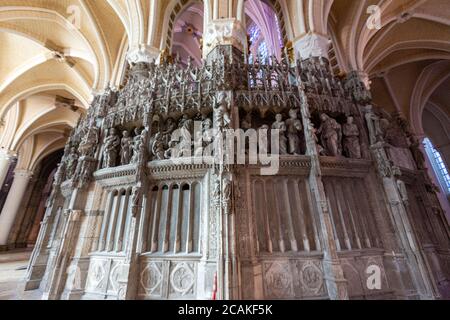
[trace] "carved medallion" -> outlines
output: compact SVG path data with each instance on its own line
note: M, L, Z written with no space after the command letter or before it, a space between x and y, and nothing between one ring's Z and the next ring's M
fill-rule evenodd
M320 268L316 264L311 261L306 261L308 262L304 263L300 271L299 277L303 288L306 292L316 294L322 292L323 286L323 274Z
M170 279L171 288L178 294L182 296L188 295L193 293L193 289L195 281L195 276L193 271L193 267L186 263L181 263L176 265L171 274Z
M145 290L146 294L159 294L160 292L160 286L162 279L162 275L160 267L155 263L149 263L142 272L141 275L141 285L144 290Z
M288 263L275 262L271 263L265 264L265 273L264 277L266 290L266 298L288 298L293 296L292 277Z

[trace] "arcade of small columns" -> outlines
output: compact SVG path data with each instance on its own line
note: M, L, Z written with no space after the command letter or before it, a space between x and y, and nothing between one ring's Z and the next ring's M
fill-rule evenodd
M18 162L14 174L14 179L0 217L0 246L5 248L8 244L8 238L22 207L20 200L24 198L35 169L46 156L62 148L69 134L69 129L75 127L78 117L84 114L92 93L100 93L109 85L119 87L125 75L126 61L131 64L143 62L159 61L166 53L166 44L169 38L168 26L190 1L108 1L108 12L115 12L115 18L126 35L121 37L116 35L116 31L112 31L112 37L120 38L116 46L118 52L105 54L105 48L99 48L103 40L98 44L92 44L91 50L95 67L93 71L86 71L87 75L84 80L72 85L70 96L74 98L72 105L82 105L76 110L67 106L42 108L39 112L32 110L35 105L44 105L40 102L32 103L27 108L27 100L38 99L49 100L49 95L40 96L24 90L25 94L19 95L6 93L0 99L0 115L3 121L0 156L0 185L6 179L12 159L17 158ZM375 92L379 92L383 82L388 83L390 79L382 69L371 66L370 74L364 69L367 65L364 59L365 50L356 48L350 49L346 46L356 46L349 40L341 39L334 34L341 27L331 14L333 5L332 0L310 1L269 1L276 9L283 21L285 40L292 41L292 47L297 59L307 59L313 57L322 57L330 60L330 37L333 41L335 59L339 60L340 70L345 73L356 72L363 83L370 87L370 78L375 86ZM230 45L243 52L247 51L247 36L244 0L204 0L204 21L203 58L206 59L209 53L218 45ZM408 13L413 14L416 5L406 1L404 6L382 5L382 25L392 27L391 22L396 19L400 20L405 19L403 10L406 6ZM421 96L414 100L422 105L412 112L409 107L395 106L398 111L408 111L412 114L404 114L412 123L416 135L420 138L424 138L424 129L421 124L420 113L428 102ZM360 20L355 24L359 37L368 43L376 37L377 30L364 30L364 20L361 16L362 6L357 9L352 6L349 10L358 10ZM439 72L444 73L450 70L448 63L444 60L440 65L428 67L429 73L428 78ZM440 194L440 205L450 214L448 200ZM441 76L433 82L435 89L448 78ZM399 103L392 88L388 85L390 100ZM82 33L94 22L90 19L81 26ZM45 116L52 122L52 126L45 126ZM443 153L448 155L448 146L443 145ZM395 64L393 57L391 61L381 61L385 64ZM72 70L64 70L66 76L71 76ZM390 101L384 95L380 102ZM430 97L434 92L427 92L423 95ZM85 88L90 86L95 89L90 91ZM69 57L69 52L65 58L66 64ZM332 31L328 28L332 25L335 27ZM374 102L378 97L374 92ZM376 46L369 49L375 52ZM32 115L23 115L28 111ZM90 4L91 11L95 4ZM97 37L101 36L97 29ZM348 38L356 38L355 34ZM340 12L337 7L334 12Z

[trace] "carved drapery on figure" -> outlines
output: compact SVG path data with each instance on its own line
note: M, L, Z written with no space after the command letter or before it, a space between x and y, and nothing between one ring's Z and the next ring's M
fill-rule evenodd
M342 128L340 124L335 120L330 117L325 113L321 115L321 126L317 132L321 138L322 145L325 149L327 155L335 157L342 155Z
M343 132L344 140L343 144L345 153L347 157L355 159L361 159L360 133L357 125L353 123L354 117L347 117L347 123L343 127Z

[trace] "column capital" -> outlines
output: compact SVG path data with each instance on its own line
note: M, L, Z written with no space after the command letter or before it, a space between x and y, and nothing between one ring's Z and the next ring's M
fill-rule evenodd
M155 61L160 54L160 52L157 48L143 44L139 45L131 48L127 54L127 61L131 64L142 63L140 62L147 63L151 63L154 59Z
M294 48L296 53L298 57L302 59L302 60L314 57L320 57L324 58L329 59L328 53L330 44L330 40L326 36L315 33L308 33L299 38L294 40Z
M211 51L218 45L230 45L238 49L242 52L245 52L247 45L247 34L245 29L241 22L236 19L233 18L229 19L220 19L211 21L206 27L206 31L204 35L204 46L203 57L206 58Z

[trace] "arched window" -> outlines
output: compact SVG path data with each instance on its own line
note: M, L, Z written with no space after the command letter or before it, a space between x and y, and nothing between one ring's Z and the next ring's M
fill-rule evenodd
M247 18L247 32L249 36L250 46L249 50L250 52L249 61L252 62L256 58L262 62L266 62L270 57L274 56L278 59L281 59L281 49L283 46L283 38L280 26L280 22L278 16L271 6L264 1L258 0L247 0L245 4L245 10Z
M424 138L424 144L427 155L432 165L434 171L438 179L442 189L446 194L446 195L450 195L450 177L449 172L444 162L440 153L434 146L429 138Z

